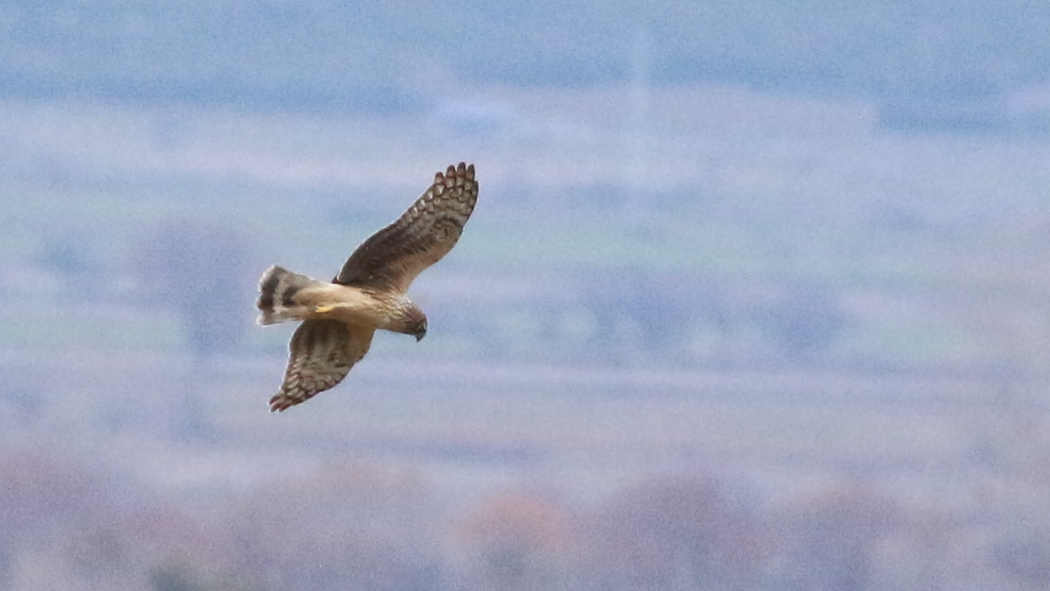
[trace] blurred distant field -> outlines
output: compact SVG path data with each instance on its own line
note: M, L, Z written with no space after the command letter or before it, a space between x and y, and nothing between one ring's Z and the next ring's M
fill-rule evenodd
M140 254L156 233L177 224L220 227L245 250L230 286L250 305L254 274L274 262L320 276L330 275L359 241L400 213L436 170L459 159L477 162L483 188L478 214L454 256L427 274L415 289L420 299L453 315L451 326L434 334L468 347L484 331L496 342L509 335L521 351L549 350L566 341L571 351L608 349L597 343L601 332L644 356L652 344L631 342L639 320L618 318L599 330L595 323L619 314L617 297L649 300L652 316L674 316L679 329L675 362L711 364L714 349L745 349L741 363L775 343L776 321L760 318L815 294L833 304L841 326L819 357L846 365L881 363L1035 371L1048 340L1046 246L1050 236L1045 200L1048 146L1033 139L899 135L880 131L865 104L801 99L773 99L727 87L647 91L640 99L618 90L533 92L482 88L424 114L386 118L234 113L190 107L120 107L103 104L7 102L0 128L0 180L7 205L2 224L5 314L22 319L0 338L12 344L47 341L49 319L62 314L65 336L98 344L175 347L171 315L139 297ZM100 313L79 294L77 273L93 277L107 308ZM474 298L470 321L454 315L464 291ZM136 330L97 330L116 312ZM720 324L722 344L712 344L710 323ZM251 331L245 346L258 347L260 336ZM427 358L442 348L414 352ZM278 351L276 337L265 350Z
M271 419L259 410L279 376L288 328L250 328L255 276L273 262L322 277L333 272L358 241L399 214L438 168L460 159L476 162L483 189L478 210L457 250L419 280L412 291L430 312L433 334L420 346L387 334L341 389L322 398L381 432L383 405L416 407L402 369L384 380L381 368L425 366L455 382L420 375L413 384L435 382L433 397L452 400L456 426L429 426L427 436L486 440L483 427L461 419L495 387L507 405L523 399L544 407L542 425L561 410L535 401L541 395L563 404L573 431L603 407L594 400L607 390L689 419L678 436L665 431L649 445L691 449L690 456L753 459L795 448L809 454L897 445L909 455L964 452L970 419L1045 382L1049 322L1046 300L1050 220L1045 203L1050 146L1031 139L903 135L879 131L867 105L811 99L776 99L730 87L649 90L639 98L617 89L548 92L481 88L421 115L384 118L238 113L181 106L132 107L95 103L7 103L0 127L3 215L4 334L8 363L38 367L40 354L60 360L138 351L156 359L187 356L187 323L169 296L145 285L154 262L142 260L158 233L205 226L236 242L238 258L226 262L242 338L222 354L255 369L236 373L242 395L208 394L205 408L233 426ZM474 378L484 366L541 375L614 372L600 382L543 394L544 386L479 386ZM959 423L922 427L922 408L958 408ZM918 421L928 443L916 442L888 425ZM128 366L126 385L150 389L150 372ZM537 439L545 446L574 440L578 435L550 432ZM499 432L521 417L496 413ZM115 369L95 378L107 391ZM521 423L522 445L533 445L531 431ZM48 394L47 407L73 403ZM396 421L390 432L412 432Z
M1050 5L1032 0L862 3L744 1L442 2L11 0L0 3L0 591L490 591L1026 591L1050 588L1050 43ZM481 200L457 248L413 284L412 295L430 317L425 341L384 333L340 386L278 416L265 403L280 384L291 326L254 326L257 277L272 263L327 280L359 242L404 211L437 171L463 160L477 164Z
M121 106L98 102L0 103L0 327L0 441L28 463L1 466L16 500L52 469L60 493L69 472L48 457L70 457L101 465L108 510L125 520L168 503L210 544L247 532L248 550L197 556L173 525L145 563L111 567L163 590L166 579L246 572L281 589L281 577L304 576L293 563L266 569L252 563L297 535L307 556L328 527L341 549L362 519L405 560L420 553L450 580L501 580L504 519L514 543L554 526L537 548L520 550L524 566L563 582L589 576L591 561L630 570L649 563L586 554L633 535L602 536L602 528L649 508L707 532L720 510L742 521L713 547L735 549L736 537L756 536L725 568L774 586L791 577L775 564L822 564L821 546L844 536L873 562L858 571L890 588L927 588L924 564L936 564L942 581L996 582L1015 565L952 570L1027 542L1028 517L1041 511L1050 447L1046 418L1050 217L1046 203L1050 143L1029 137L901 134L885 131L864 102L785 98L721 86L662 90L530 91L483 87L417 114L379 117L234 112L192 106ZM415 282L412 295L429 313L431 331L423 342L379 334L370 353L338 388L276 417L265 403L279 383L290 326L253 327L256 278L271 263L328 278L361 239L399 215L439 169L460 159L476 163L482 188L477 210L456 250ZM22 587L56 574L32 561L59 551L26 543L9 551L7 573ZM152 528L118 519L98 531L131 540ZM283 526L289 494L309 497ZM414 558L405 566L376 566L413 578ZM870 536L851 520L878 518ZM886 502L905 517L882 518ZM321 563L344 565L341 553Z

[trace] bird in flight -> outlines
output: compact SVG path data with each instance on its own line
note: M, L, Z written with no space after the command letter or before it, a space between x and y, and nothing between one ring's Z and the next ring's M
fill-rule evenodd
M368 351L375 331L379 329L412 335L419 341L427 334L427 318L423 311L407 297L407 289L418 274L439 260L453 248L474 208L478 194L474 165L459 164L437 173L431 186L394 222L374 234L357 247L331 282L324 282L272 265L260 278L260 295L255 305L261 313L256 322L266 325L289 321L302 321L292 336L289 346L289 359L280 390L269 400L270 412L283 411L337 385Z

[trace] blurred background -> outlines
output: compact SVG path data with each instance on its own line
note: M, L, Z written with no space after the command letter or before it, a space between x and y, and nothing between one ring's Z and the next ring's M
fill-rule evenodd
M180 590L871 590L1042 589L1050 585L1050 4L1034 0L862 2L752 0L539 2L280 1L0 0L0 589ZM431 320L425 341L384 333L341 386L281 415L269 415L266 402L280 384L291 326L253 327L256 279L271 263L327 279L362 239L400 214L444 166L462 160L477 164L481 199L457 249L415 282L412 292Z

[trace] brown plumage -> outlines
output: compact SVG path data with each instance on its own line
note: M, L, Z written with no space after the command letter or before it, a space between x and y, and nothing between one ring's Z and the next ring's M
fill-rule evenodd
M281 389L270 400L270 411L282 411L338 384L368 351L374 332L378 329L410 334L421 340L427 329L426 315L406 295L409 286L419 273L445 256L456 243L475 205L478 193L474 166L461 163L436 174L433 183L402 216L364 241L351 255L330 284L274 266L265 271L260 281L260 295L256 305L261 313L257 322L263 325L302 319L289 344L289 359Z

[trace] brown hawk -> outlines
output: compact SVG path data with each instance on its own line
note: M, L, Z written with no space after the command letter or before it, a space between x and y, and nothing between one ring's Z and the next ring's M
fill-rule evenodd
M427 332L427 315L405 295L413 279L422 271L439 260L453 248L475 206L478 190L474 166L461 163L436 174L432 184L400 218L364 241L351 255L330 284L274 266L265 271L260 281L260 294L256 306L261 312L257 323L264 325L296 320L302 321L289 343L290 354L281 389L269 401L271 412L284 410L338 384L367 352L375 331L380 329L413 335L419 342Z

